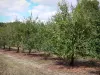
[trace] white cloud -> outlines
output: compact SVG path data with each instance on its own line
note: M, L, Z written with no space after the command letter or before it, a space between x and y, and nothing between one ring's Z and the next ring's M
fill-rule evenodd
M57 11L57 3L62 0L30 0L34 2L34 3L38 3L39 5L32 8L34 9L28 11L33 13L33 17L37 17L38 16L40 20L44 20L42 21L47 20L49 19L47 18L51 18L51 16L55 14ZM68 1L69 5L71 4L76 5L76 0L65 0Z
M35 3L37 3L45 5L53 6L57 6L58 2L63 1L61 0L30 0L33 1ZM70 4L76 5L76 0L64 0Z
M0 0L0 10L3 11L1 10L8 11L13 11L20 12L26 10L28 8L29 4L26 0Z
M30 10L29 11L30 14L32 12L34 18L38 16L40 20L44 20L42 21L46 20L45 21L49 19L47 18L49 18L56 13L56 12L57 11L52 8L48 6L44 5L39 5L32 8L34 9Z
M58 0L30 0L36 3L42 4L45 5L54 5L58 3L60 1Z
M77 0L67 0L70 5L71 3L74 7L77 3Z
M10 20L15 19L16 15L18 18L21 18L21 15L19 13L27 11L30 4L30 3L25 0L0 0L0 14L1 16L5 16L10 18L12 19Z
M51 18L51 16L55 14L57 10L57 3L61 0L30 0L34 3L37 3L39 5L35 6L33 4L33 9L30 9L29 11L29 7L31 3L29 2L31 1L23 0L0 0L0 16L3 16L10 17L12 21L14 19L17 17L19 18L17 19L22 19L21 13L25 13L26 14L27 12L31 12L32 10L33 16L33 17L37 17L38 16L40 20L44 20L42 21L47 20L49 19L47 18ZM77 4L74 2L77 0L69 0L67 1L71 3L72 1L73 4ZM24 16L28 16L28 14L26 15Z

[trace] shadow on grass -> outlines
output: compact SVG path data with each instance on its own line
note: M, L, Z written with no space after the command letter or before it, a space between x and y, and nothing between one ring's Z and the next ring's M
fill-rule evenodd
M36 53L30 53L32 54L27 54L28 56L33 57L44 57L45 55L44 54Z
M17 49L10 48L10 50L7 48L6 49L2 49L0 50L8 51L17 51Z
M47 55L44 53L40 53L42 52L38 53L40 52L34 52L30 54L27 54L29 57L33 57L40 58L40 60L44 60L49 61L47 60L55 61L59 61L63 59L56 57L52 57L54 56L47 54ZM25 56L26 54L26 53L24 54Z
M97 75L100 75L100 70L96 71L90 71L89 73Z
M56 60L55 65L60 65L62 69L65 68L69 69L72 68L77 68L75 69L81 68L79 69L84 68L94 68L96 70L91 70L93 69L86 71L89 73L93 75L100 75L100 61L89 60L87 61L75 61L74 63L75 65L73 67L69 66L69 62L67 60L66 64L62 59L61 61L57 61Z
M74 67L78 67L77 68L82 66L83 67L87 67L91 68L96 67L100 68L100 61L89 60L87 61L78 61L78 60L73 63L75 64ZM62 60L60 61L56 61L56 65L61 65L66 66L70 65L69 64L68 65L69 61L65 62Z

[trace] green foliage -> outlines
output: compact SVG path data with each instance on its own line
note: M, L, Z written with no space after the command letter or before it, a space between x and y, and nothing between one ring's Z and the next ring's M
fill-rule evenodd
M0 27L0 47L5 46L7 43L7 39L5 38L7 38L5 30L5 25L4 27Z
M100 58L100 15L99 2L96 0L78 0L78 3L75 8L74 6L69 13L69 8L65 0L62 0L62 2L58 3L59 10L58 11L52 18L51 21L49 21L45 23L35 20L32 19L32 15L27 19L26 20L24 23L17 20L15 22L11 23L0 23L0 46L4 46L6 45L10 47L11 46L22 47L29 50L29 54L34 49L37 51L42 51L47 53L51 53L63 59L65 60L63 61L70 60L71 60L70 64L72 65L74 63L74 59L82 58L83 57L87 57Z

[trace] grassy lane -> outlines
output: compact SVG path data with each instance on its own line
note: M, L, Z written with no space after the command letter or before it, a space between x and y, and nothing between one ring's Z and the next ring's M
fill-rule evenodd
M11 54L7 52L2 52L1 50L0 55L0 75L99 75L99 73L100 71L93 70L97 68L90 69L89 67L85 68L88 70L84 70L86 69L81 67L79 68L67 69L67 70L65 69L64 71L63 66L60 67L63 69L60 69L56 68L60 66L61 65L56 66L58 65L53 65L53 62L52 65L50 60L47 61L39 60L38 61L34 59L19 58L18 59L18 55L14 54L16 55L12 55L12 52ZM48 69L48 66L54 66L52 67ZM99 67L98 69L100 69ZM93 73L90 73L91 72Z
M30 65L28 65L18 62L16 62L17 60L16 61L11 59L11 57L8 57L4 55L0 54L0 75L48 75L40 71L39 70L38 68L34 68Z
M8 54L6 54L0 53L0 75L67 75L65 74L70 75L72 74L67 73L69 74L65 73L58 73L58 72L47 69L46 70L43 63L43 65L35 61L31 61L20 59L19 59Z

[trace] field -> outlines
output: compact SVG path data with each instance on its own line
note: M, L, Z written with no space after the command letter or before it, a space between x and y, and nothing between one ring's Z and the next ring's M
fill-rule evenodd
M45 5L45 3L43 3L43 6L39 5L38 1L39 1L42 2L42 0L33 0L36 1L37 1L36 4L33 3L36 3L32 0L15 0L21 2L25 1L25 2L29 1L29 8L28 10L23 12L23 14L19 11L21 17L17 18L17 15L15 20L13 19L13 21L9 20L10 18L6 18L9 19L5 21L0 21L0 75L100 75L100 0L76 0L76 5L74 6L71 2L71 4L67 3L67 0L62 0L56 4L58 4L57 9L56 7L55 3L53 7L51 4L49 9L49 4ZM4 3L3 7L4 6L3 10L6 10L6 9L4 9L6 4L5 3L10 3L9 1L5 0L3 1L5 2L1 2L3 0L0 0L0 2L0 3ZM55 1L49 0L43 0L45 2L49 1L53 2L58 1L56 0ZM6 17L3 18L9 17L9 13L6 14L7 11L5 11ZM35 13L39 14L40 13L42 18L44 18L43 21L40 17L40 15L36 15ZM10 8L6 8L10 11L11 10L12 12L12 7ZM17 6L18 6L21 5L16 2L12 2L18 4ZM34 4L32 8L30 4ZM74 2L75 0L69 0ZM52 12L48 11L52 9ZM54 11L56 13L53 15ZM12 16L14 14L11 14L11 18ZM45 18L49 16L48 19ZM0 11L1 15L3 14ZM20 18L23 16L23 19ZM40 12L41 10L43 13ZM26 14L29 13L30 15ZM44 7L47 6L47 8ZM20 3L23 4L25 3ZM37 9L35 10L32 9Z
M0 75L100 75L100 0L59 0L59 2L55 3L57 0L54 1L50 0L16 0L13 2L9 2L13 0L0 0L0 10L1 8L0 15L0 66ZM68 3L70 1L73 3ZM76 1L76 3L73 2ZM15 20L14 18L15 15Z
M14 51L8 51L0 50L0 75L100 75L100 61L91 60L91 61L80 62L76 62L76 66L72 68L73 67L65 66L65 65L61 63L61 60L56 58L57 57L50 57L46 60L43 59L43 55L42 53L38 54L40 53L33 53L29 55L28 55L25 53L19 53L19 54Z

